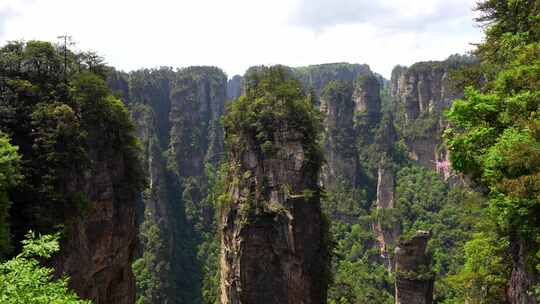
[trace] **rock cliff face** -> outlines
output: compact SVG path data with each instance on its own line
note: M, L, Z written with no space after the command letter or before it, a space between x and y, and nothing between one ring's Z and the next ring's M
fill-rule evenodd
M326 163L322 172L322 181L325 187L335 187L336 183L343 182L350 186L356 186L358 182L359 171L358 156L355 143L356 131L354 125L355 103L352 98L353 90L352 83L344 82L330 82L324 89L320 99L320 110L324 117L323 124L325 131L325 136L324 147Z
M394 110L397 123L410 151L410 158L426 168L436 170L446 177L450 176L450 170L447 158L447 153L443 147L441 135L447 125L442 112L450 107L453 100L462 97L463 93L454 89L449 78L452 70L465 64L464 62L446 60L442 62L423 62L417 63L408 68L399 66L393 70L390 85L390 92L394 102Z
M70 286L75 289L82 298L92 299L96 304L117 303L129 304L134 303L135 284L131 268L136 241L135 204L137 197L136 189L126 188L126 182L130 177L131 172L126 172L123 155L117 155L107 143L95 137L95 141L91 142L91 156L95 164L94 170L87 176L72 176L73 180L71 185L74 191L83 191L89 199L87 212L75 222L68 225L67 239L62 242L60 254L55 258L54 267L58 274L65 273L70 276Z
M396 132L391 114L387 113L379 125L379 133L375 141L375 143L381 156L378 162L377 173L376 198L375 204L378 216L376 221L373 224L373 230L378 241L380 253L383 260L389 270L393 272L394 264L391 253L395 245L400 233L400 225L393 217L393 212L396 207L395 195L396 191L396 166L391 157L395 143L398 138Z
M178 74L173 84L173 88L171 92L171 110L169 117L171 128L170 132L169 159L173 169L179 178L184 190L184 195L183 199L188 209L188 219L198 221L208 224L212 221L212 212L208 206L202 206L198 204L204 197L207 190L207 179L205 171L206 164L218 164L223 154L223 130L220 123L220 119L223 113L226 99L227 81L226 77L220 70L213 68L196 68L187 69Z
M230 144L229 159L229 178L228 201L222 206L221 221L221 304L279 303L324 303L326 299L325 267L326 247L324 243L325 226L321 213L319 197L318 178L320 163L314 150L313 142L308 142L304 135L294 126L298 121L276 121L280 127L271 130L272 146L263 145L246 130L240 132L227 129L227 138L238 144ZM285 104L281 104L268 113L287 111ZM272 101L267 106L272 107Z
M428 304L433 303L433 288L434 282L433 275L430 270L431 262L431 255L427 251L427 243L430 237L429 232L420 231L410 240L400 242L395 251L395 255L396 263L395 267L396 273L396 287L395 294L396 304Z

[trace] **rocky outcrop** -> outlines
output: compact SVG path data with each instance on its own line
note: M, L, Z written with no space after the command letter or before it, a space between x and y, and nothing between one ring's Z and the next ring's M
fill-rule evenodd
M400 127L400 132L405 139L410 153L409 157L424 167L439 171L441 175L449 177L450 173L445 150L442 143L442 133L447 126L443 112L451 106L453 100L462 97L463 93L455 88L450 79L451 71L470 62L467 58L455 59L439 62L423 62L417 63L408 68L399 66L393 69L390 85L390 92L394 102L394 111L397 123Z
M354 122L355 104L352 98L353 90L352 83L335 81L328 84L323 91L320 100L320 109L324 118L323 123L325 134L324 148L326 163L322 171L322 181L326 188L331 188L335 187L336 183L344 182L350 186L357 186L359 171L357 150L355 144L355 133Z
M192 156L201 155L204 160L211 161L222 156L223 150L223 130L219 122L224 110L227 93L227 80L225 75L220 69L209 67L193 67L179 71L173 85L171 100L171 110L169 117L171 124L171 136L175 139L170 141L172 149L177 144L181 143L190 146L190 151L185 151ZM202 175L205 169L201 167L202 160L198 162L189 157L177 157L178 161L187 162L179 167L183 175ZM193 133L191 138L185 137L179 138L175 137L186 135L187 131ZM192 164L196 168L190 168Z
M396 244L400 231L399 223L393 216L393 212L395 209L395 194L396 180L394 169L387 159L383 158L380 163L378 172L376 208L378 217L373 224L373 230L378 243L380 254L383 261L389 271L394 271L394 265L391 253Z
M359 149L365 149L366 146L374 143L373 130L377 128L381 118L380 82L376 76L367 70L356 79L348 81L329 81L322 90L319 105L324 118L323 122L325 138L324 146L326 162L322 172L322 183L329 189L333 189L337 183L345 182L350 187L357 187L366 182L361 180L362 169L359 158Z
M86 179L83 188L89 199L89 209L83 218L68 226L69 232L67 238L61 245L61 252L54 262L54 267L58 274L64 273L70 276L70 286L83 298L92 299L96 304L117 303L134 304L135 284L131 268L136 241L135 208L136 195L128 189L122 189L122 184L126 177L122 160L110 155L110 157L96 163L96 173Z
M418 231L416 235L409 240L405 241L400 241L395 250L395 269L396 273L395 304L428 304L433 303L433 296L434 276L430 269L431 265L431 255L427 250L427 244L430 237L430 233L425 231Z
M378 133L374 141L380 155L377 164L377 172L376 199L375 204L377 217L373 224L373 230L379 246L380 255L389 272L394 270L394 262L391 254L395 246L400 233L399 219L396 218L395 213L396 203L395 199L397 166L393 160L395 142L398 140L391 113L386 113L378 125Z
M55 257L53 264L57 275L67 274L70 278L70 285L82 298L91 299L97 304L117 303L130 304L135 302L135 283L131 267L136 245L136 203L139 196L138 189L139 185L133 181L141 178L141 172L134 172L138 165L131 163L137 159L132 155L133 151L116 150L102 125L90 127L88 138L89 155L93 168L86 172L72 172L67 181L66 193L79 193L81 200L76 208L65 206L64 214L68 220L65 224L66 234L61 243L61 252ZM82 214L80 209L83 205Z
M365 74L355 81L355 88L353 98L355 105L355 112L359 114L364 114L368 116L368 123L374 125L379 123L381 116L381 99L380 94L381 86L381 82L375 74Z
M294 304L298 303L315 304L324 303L326 299L326 264L325 225L321 214L318 181L320 161L314 152L313 142L307 142L303 134L292 126L299 122L286 120L276 122L280 127L268 130L272 135L272 147L261 145L256 138L247 131L235 132L227 128L227 138L237 144L230 144L229 159L229 188L227 192L228 201L223 203L221 214L221 304L257 303ZM284 102L275 111L286 111Z

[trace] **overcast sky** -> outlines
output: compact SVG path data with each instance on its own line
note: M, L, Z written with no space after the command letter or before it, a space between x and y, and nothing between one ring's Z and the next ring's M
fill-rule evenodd
M374 71L389 77L392 69L396 64L409 65L418 61L443 59L454 53L463 53L471 49L471 44L481 41L481 31L472 21L474 0L217 0L0 0L0 45L10 40L31 39L57 41L56 37L64 33L72 35L79 49L97 51L109 64L126 71L146 67L168 66L181 67L192 65L214 65L222 68L230 76L243 73L249 66L278 63L293 66L334 62L368 63Z

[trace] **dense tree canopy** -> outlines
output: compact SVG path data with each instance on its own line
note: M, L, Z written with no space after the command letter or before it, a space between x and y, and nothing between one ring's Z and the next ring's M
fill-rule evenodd
M92 53L75 53L47 42L30 41L26 42L11 42L0 48L0 130L10 136L14 145L18 146L21 159L20 172L24 177L18 187L8 190L13 204L11 215L13 232L16 240L20 240L29 228L39 231L49 231L64 223L66 214L80 214L87 200L79 189L84 175L80 172L89 172L96 158L105 158L106 149L112 148L112 154L123 155L127 175L131 178L124 186L138 188L143 182L137 155L138 149L130 116L122 102L113 96L105 81L109 68L102 63L102 59Z
M455 102L448 116L454 127L446 133L454 168L471 176L476 184L485 189L490 201L484 226L471 242L467 244L469 254L462 278L473 275L470 279L478 283L471 286L472 303L488 303L501 301L501 290L509 279L510 271L503 271L493 274L492 269L508 268L512 258L506 258L513 255L514 267L520 267L518 259L526 261L525 269L533 278L537 276L534 266L540 263L537 253L540 234L540 119L539 113L540 99L540 7L539 1L527 0L504 1L488 0L479 3L478 8L482 15L478 20L486 24L486 40L479 47L477 52L487 79L481 86L469 87L466 91L465 98ZM504 265L484 267L485 271L472 267L477 261L478 254L470 254L473 248L482 247L481 254L488 261ZM534 278L531 282L523 282L527 293L533 293ZM485 294L484 290L491 290L498 284L499 292ZM492 275L496 275L498 283L494 283ZM477 277L485 273L483 278Z

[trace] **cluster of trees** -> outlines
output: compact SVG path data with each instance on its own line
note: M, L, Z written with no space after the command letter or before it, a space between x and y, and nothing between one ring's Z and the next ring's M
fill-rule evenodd
M540 247L538 242L540 238L540 133L540 3L536 1L519 0L511 1L486 0L478 4L480 16L477 20L485 26L485 41L479 45L475 53L481 62L478 68L460 73L462 83L468 86L463 100L456 101L447 116L454 126L446 134L453 168L470 176L472 180L489 198L486 210L480 220L474 238L465 245L466 261L464 267L455 278L459 300L474 303L504 303L506 297L518 302L535 303L539 298L539 284Z
M261 147L261 151L256 151L271 156L275 147L273 142L276 131L283 129L283 122L291 123L288 127L297 131L302 135L302 142L306 145L308 156L316 165L322 161L322 155L318 143L322 128L320 113L306 96L299 80L295 79L289 70L281 66L263 67L261 72L251 74L246 76L246 95L242 96L235 102L231 103L223 120L223 124L226 131L226 140L228 148L241 150L245 145L240 139L240 135L253 141L255 147Z
M93 53L74 53L66 48L39 41L11 42L0 48L0 258L3 262L0 267L0 303L81 303L73 293L67 290L67 278L53 279L53 269L41 267L39 262L58 251L58 235L25 236L30 229L40 233L69 232L68 227L82 217L89 204L89 196L84 191L84 179L94 173L94 163L108 157L122 159L127 178L118 188L130 192L139 190L144 183L138 157L139 149L130 115L120 100L113 96L106 82L110 69L103 63L101 58Z
M53 278L54 269L41 266L43 259L51 258L53 254L59 251L59 234L40 236L30 231L22 243L23 247L21 253L9 260L0 263L0 302L7 304L24 304L28 303L39 304L91 304L91 301L82 300L76 295L74 291L68 289L68 278L64 277L57 279Z

